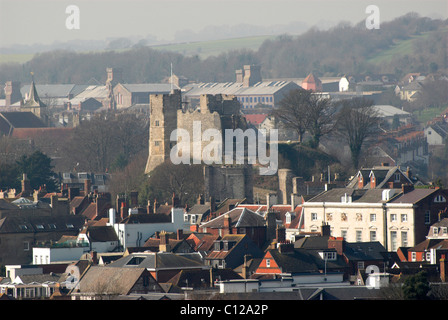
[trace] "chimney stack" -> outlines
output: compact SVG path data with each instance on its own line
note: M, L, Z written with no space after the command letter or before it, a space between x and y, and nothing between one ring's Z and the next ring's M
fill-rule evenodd
M446 255L444 254L442 254L440 260L440 274L441 282L447 282L447 266Z
M91 180L89 179L85 179L84 184L84 195L87 196L88 196L91 190Z
M329 237L328 242L328 248L330 249L335 248L338 254L338 255L342 255L344 250L344 238L342 237Z
M402 192L405 193L403 194L408 193L414 190L414 186L411 184L402 184Z
M167 231L162 230L160 233L160 240L159 251L162 252L167 252L171 251L171 248L169 244L169 238L167 233L165 232Z
M227 213L224 215L223 230L223 235L230 234L231 234L230 219L229 215Z
M21 183L22 189L22 193L26 196L31 193L31 187L30 182L27 177L26 173L23 173L23 177Z
M277 226L276 233L277 244L278 243L282 243L286 242L286 231L285 227L281 226Z
M128 215L128 210L127 206L125 202L122 202L121 205L120 211L120 215L122 220L126 218Z
M138 207L138 192L136 191L132 191L130 194L131 205L130 203L131 208L135 208Z
M5 106L8 107L21 100L22 100L22 96L20 91L21 83L16 81L7 81L5 84L4 90L5 94Z

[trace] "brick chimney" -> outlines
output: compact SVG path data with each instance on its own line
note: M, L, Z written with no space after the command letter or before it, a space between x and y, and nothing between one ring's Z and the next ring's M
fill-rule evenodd
M252 258L252 256L248 254L244 255L244 262L242 270L242 276L245 280L246 279L250 276L249 271L250 263L249 263Z
M405 193L403 194L408 193L414 190L414 186L411 184L402 184L402 192Z
M230 234L231 234L230 219L229 215L227 214L225 214L223 218L223 235Z
M26 197L29 194L31 194L31 187L30 182L27 177L26 173L23 173L22 181L21 182L22 192Z
M321 236L331 236L331 228L329 224L327 224L323 223L321 227Z
M236 77L236 83L243 83L243 70L241 69L239 69L235 71Z
M440 277L442 282L446 282L447 280L447 266L446 255L444 254L442 254L440 260Z
M91 180L89 179L85 179L84 182L84 194L85 196L89 195L89 194L91 190Z
M328 241L328 248L330 249L335 248L338 254L338 255L342 255L344 250L344 238L342 237L330 237Z
M171 248L169 242L169 238L166 232L167 231L162 230L160 233L160 238L159 251L162 252L167 252L171 251Z
M131 208L135 208L138 207L138 192L136 191L132 191L130 194L130 201L131 199L130 206Z
M197 199L197 204L199 205L203 205L205 203L204 199L204 195L202 194L200 194Z
M278 243L278 249L279 253L284 254L289 254L294 252L294 244L289 242Z
M11 81L7 81L5 84L4 90L5 94L5 106L8 107L17 102L23 99L20 91L21 82Z
M128 208L126 202L122 202L121 204L120 213L121 219L125 219L128 215Z
M277 226L276 233L277 244L278 243L282 243L286 241L286 231L285 227L281 226Z
M257 65L245 65L244 68L243 87L248 87L252 86L257 83L262 81L261 72L261 67Z
M91 257L92 261L91 259L93 265L98 265L98 259L97 252L95 251L91 251L90 253Z

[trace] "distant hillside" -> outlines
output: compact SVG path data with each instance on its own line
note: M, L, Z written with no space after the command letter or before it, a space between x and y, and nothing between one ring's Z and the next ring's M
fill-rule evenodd
M173 63L174 72L195 81L223 82L234 81L236 69L240 69L245 64L261 64L263 78L277 78L304 77L312 71L321 76L338 76L348 73L356 74L369 73L394 73L399 77L410 72L448 71L447 40L448 21L435 20L412 14L408 14L391 21L382 23L379 30L368 30L362 22L354 26L344 22L326 31L314 29L297 36L257 37L190 43L152 48L144 46L130 49L79 53L61 50L37 54L30 60L23 63L23 57L11 57L17 62L0 64L0 84L11 79L25 83L30 82L30 71L34 72L36 81L42 83L85 83L93 78L105 83L106 67L123 67L124 81L130 83L159 82L170 75L170 67Z

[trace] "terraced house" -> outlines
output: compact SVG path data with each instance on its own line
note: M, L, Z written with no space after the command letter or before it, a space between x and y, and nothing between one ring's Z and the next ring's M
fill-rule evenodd
M438 220L439 213L447 208L448 190L438 189L416 189L412 186L404 186L400 189L369 189L337 188L321 193L303 204L302 214L304 218L304 232L316 232L324 224L330 224L332 236L342 237L348 242L359 242L378 241L389 251L395 251L400 247L411 247L424 240L432 223Z

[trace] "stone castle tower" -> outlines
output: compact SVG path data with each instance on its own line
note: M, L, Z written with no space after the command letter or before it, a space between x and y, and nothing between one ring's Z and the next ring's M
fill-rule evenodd
M145 172L148 173L164 162L170 157L170 152L173 142L170 141L171 132L177 128L178 118L177 120L178 111L182 106L181 95L180 90L175 90L170 94L156 94L150 96L150 111L149 146L149 154Z
M205 95L201 96L199 105L193 110L182 110L182 99L180 90L175 90L169 94L159 94L150 96L150 115L149 154L145 172L148 173L169 158L171 149L177 142L170 140L171 132L176 129L185 129L193 138L194 124L200 123L202 133L208 129L216 129L222 132L226 129L234 129L239 128L245 130L247 127L244 116L240 115L240 105L237 99L233 96L219 95ZM193 157L196 159L192 140L190 140ZM201 149L198 155L203 154ZM205 147L204 143L201 148Z

